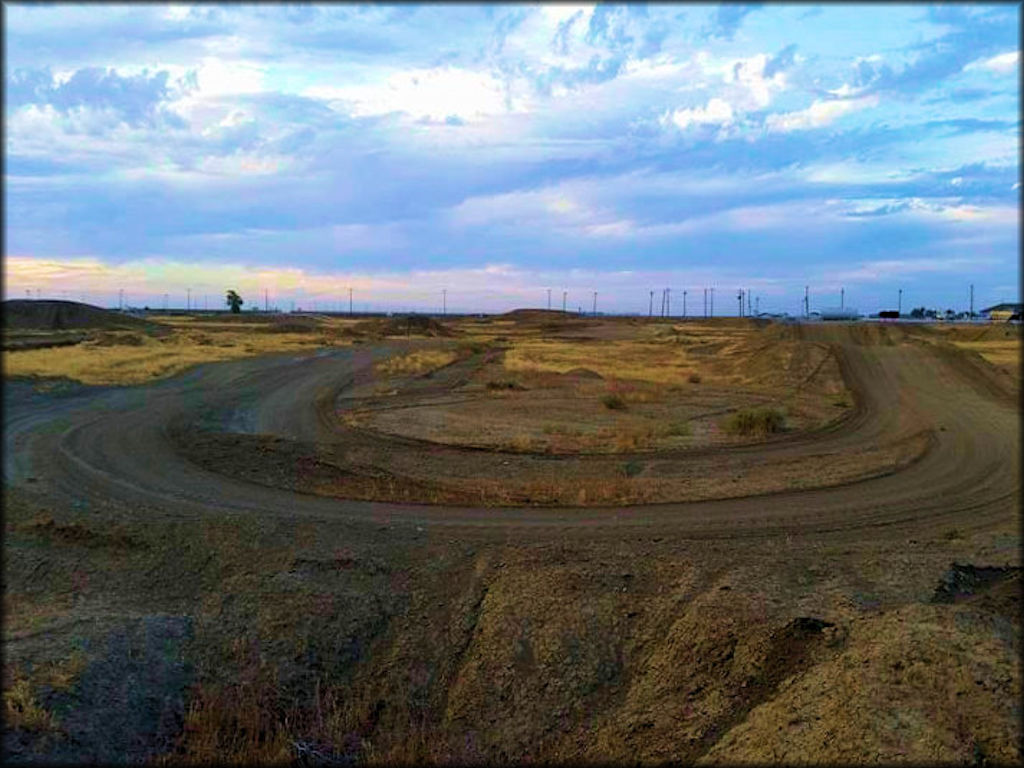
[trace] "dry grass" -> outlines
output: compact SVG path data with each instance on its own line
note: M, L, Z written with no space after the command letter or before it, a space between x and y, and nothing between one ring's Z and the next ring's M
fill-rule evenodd
M604 377L673 384L683 383L693 370L695 363L687 358L685 350L679 345L661 342L656 343L633 341L608 341L597 344L562 341L529 340L519 342L505 354L504 367L509 371L565 373L577 368L584 368L594 371Z
M457 353L449 350L422 350L399 356L392 357L385 361L376 365L375 370L384 375L392 376L421 374L436 370L449 364L457 358Z
M743 409L732 414L724 420L723 429L730 434L745 436L763 436L783 431L785 427L785 416L783 412L777 409L765 407L753 409Z
M43 708L36 702L30 681L24 677L16 677L12 686L5 686L4 694L5 729L22 729L32 731L46 731L55 730L57 725L55 716Z
M164 339L141 334L108 335L71 347L41 349L3 353L3 374L48 377L64 377L91 385L122 385L139 384L176 374L196 364L254 356L270 353L305 350L347 343L318 333L265 333L256 331L253 324L239 324L239 330L203 333L201 323L193 321L189 325L190 329L178 328Z
M959 348L976 352L993 365L1015 369L1019 367L1021 358L1021 344L1019 339L1006 339L1008 340L980 341L975 342L963 341L952 342Z

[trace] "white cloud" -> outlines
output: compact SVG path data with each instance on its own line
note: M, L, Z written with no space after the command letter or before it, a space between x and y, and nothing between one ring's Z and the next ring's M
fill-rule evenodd
M1007 74L1017 71L1019 67L1020 57L1020 51L1011 51L986 59L974 61L965 66L963 70L968 71L976 69L986 69L1001 74Z
M812 129L829 125L842 116L856 111L877 105L878 99L875 95L863 98L848 100L816 100L806 109L794 112L768 115L764 126L771 132L786 132Z
M313 86L303 90L303 95L327 100L344 102L353 115L364 116L403 112L415 119L443 120L451 115L467 121L486 116L526 110L523 98L512 99L511 103L507 102L505 85L490 73L450 67L429 69L411 69L393 73L380 83L340 86Z
M713 98L703 107L698 107L691 109L678 109L662 116L661 121L664 126L670 122L683 131L692 125L728 125L732 123L734 118L734 113L730 104L719 98Z

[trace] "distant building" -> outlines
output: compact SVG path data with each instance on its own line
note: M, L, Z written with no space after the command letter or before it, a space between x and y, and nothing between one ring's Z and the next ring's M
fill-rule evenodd
M852 321L858 319L859 315L858 311L853 308L827 308L820 311L821 319L825 321Z
M993 322L1020 321L1022 310L1024 310L1024 304L1018 303L1009 303L1005 302L980 310L979 314Z

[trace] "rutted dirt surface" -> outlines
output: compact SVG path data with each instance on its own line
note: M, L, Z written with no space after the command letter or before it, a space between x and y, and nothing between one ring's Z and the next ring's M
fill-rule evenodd
M918 341L899 329L808 327L800 331L835 346L858 407L840 428L740 448L692 453L712 478L844 450L860 451L904 435L929 434L929 446L916 461L892 473L832 487L676 504L548 509L368 503L295 492L287 483L312 475L339 437L337 396L372 378L372 365L387 351L365 347L208 365L162 383L128 389L76 387L39 393L31 382L8 382L5 394L5 484L13 516L49 509L53 517L8 528L5 581L9 659L59 657L58 638L81 637L92 659L72 693L38 695L64 713L67 734L45 748L23 730L4 736L21 754L111 756L100 747L107 739L132 761L171 751L181 760L233 754L250 758L475 762L532 759L555 761L1014 762L1020 759L1019 572L1017 520L1020 495L1017 393L1004 377L955 348ZM252 481L226 476L188 458L180 448L193 426L286 451L292 465L276 480L257 462ZM136 677L134 741L104 724L105 678L123 657ZM265 732L258 744L238 746L237 729L248 712ZM212 443L203 457L214 465L214 450L235 448Z
M180 510L209 505L274 514L285 506L291 514L319 514L372 521L384 516L413 523L479 529L514 525L593 530L597 527L668 527L695 536L758 535L767 531L873 527L882 532L901 525L971 512L975 520L1003 513L1019 492L1016 397L1005 382L954 349L922 343L864 338L870 331L855 326L801 329L833 344L856 402L851 416L834 429L728 450L711 449L650 460L645 472L681 473L697 503L600 509L514 510L345 502L237 481L208 469L225 469L273 484L273 466L288 469L287 487L310 492L345 484L345 465L381 466L372 454L389 449L372 436L347 434L335 416L335 401L352 384L372 378L373 350L345 349L295 357L277 356L201 368L160 384L55 401L43 409L18 407L17 387L10 387L4 471L9 482L33 481L77 498L120 499L134 503L171 505ZM561 473L561 463L529 456L498 455L433 446L426 456L425 488L432 473L475 481L477 462L510 467L496 477L513 477L529 464ZM841 473L844 460L895 445L909 446L911 460L898 456L874 478L832 488L784 489L816 466ZM190 444L189 430L195 428L260 437L203 439ZM275 444L291 446L274 461L261 463L260 455L275 457ZM773 492L772 498L742 495L746 483L754 493ZM402 474L404 453L395 454L396 474ZM458 367L450 366L447 376L459 376ZM704 500L710 495L738 498ZM595 473L608 475L607 464Z

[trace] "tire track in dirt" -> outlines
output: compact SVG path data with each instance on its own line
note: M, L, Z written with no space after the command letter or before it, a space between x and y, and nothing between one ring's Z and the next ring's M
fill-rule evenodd
M703 455L710 468L726 459L748 465L807 456L822 450L855 450L903 435L933 430L933 446L918 461L898 472L842 486L713 501L618 508L536 509L447 507L339 500L257 485L211 472L182 457L171 434L203 418L244 426L244 430L314 443L335 440L334 401L345 386L372 378L372 364L385 349L364 347L302 355L274 356L201 366L173 379L142 387L98 390L53 400L26 395L22 386L5 393L5 471L5 483L15 486L31 482L36 491L97 504L112 502L179 515L193 515L215 510L238 513L336 518L375 524L429 526L487 538L527 535L616 536L627 530L669 530L681 537L708 538L859 530L867 536L905 535L906 529L955 523L962 527L979 527L1014 514L1020 491L1018 429L1019 411L1013 389L953 347L903 339L892 330L876 341L864 327L806 326L798 335L831 346L855 399L855 409L841 426L760 445L689 452L688 461Z

